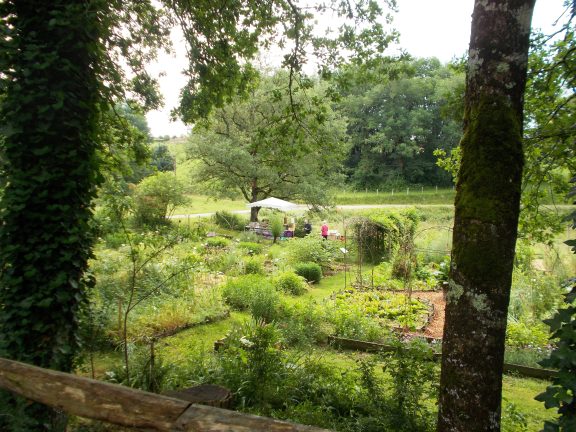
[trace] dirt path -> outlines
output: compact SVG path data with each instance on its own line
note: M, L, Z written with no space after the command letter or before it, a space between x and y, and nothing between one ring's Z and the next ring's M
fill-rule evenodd
M428 337L438 338L442 338L445 316L445 301L443 297L443 293L441 291L437 292L417 291L419 292L413 292L413 297L427 300L434 305L434 314L430 323L426 328L423 334Z

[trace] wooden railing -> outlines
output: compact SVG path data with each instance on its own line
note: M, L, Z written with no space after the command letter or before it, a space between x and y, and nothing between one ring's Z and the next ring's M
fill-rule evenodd
M45 369L14 361L0 358L0 387L31 400L59 409L69 414L123 426L133 427L144 430L167 432L216 432L231 431L246 432L250 431L291 432L322 432L327 430L232 411L214 407L196 404L170 397L159 395L69 374Z

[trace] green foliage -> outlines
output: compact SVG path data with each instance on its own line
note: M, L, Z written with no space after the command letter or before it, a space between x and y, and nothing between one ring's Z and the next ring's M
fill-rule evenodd
M388 334L381 325L371 317L367 316L363 307L358 304L349 304L337 301L329 312L328 318L334 329L334 335L340 337L366 341L376 341L381 342Z
M233 279L228 280L222 287L222 296L226 303L238 310L246 310L251 306L255 293L259 290L266 290L270 288L273 288L270 282L263 275L244 275Z
M321 267L317 264L313 262L303 262L301 263L296 263L294 266L294 273L304 278L307 282L314 283L319 283L322 277L322 271Z
M176 161L174 155L173 157L166 145L159 145L152 151L151 158L151 164L160 172L171 172L175 171L176 165Z
M278 321L278 327L282 333L283 339L288 346L308 346L326 343L328 336L331 332L327 319L325 308L312 301L308 301L304 303L296 303L290 306L285 305L282 315Z
M257 255L262 253L263 251L263 247L261 244L253 242L245 241L241 241L241 242L237 244L237 248L243 250L246 254L251 255Z
M507 346L505 352L504 362L507 363L521 365L534 368L542 368L540 362L550 354L550 348L529 347L523 348L519 348Z
M303 354L281 349L283 341L279 326L261 323L253 320L234 329L228 336L225 346L213 357L191 357L187 375L191 381L217 383L233 390L236 409L347 432L367 432L385 430L409 432L428 432L433 430L433 418L428 407L433 406L427 396L432 393L435 377L427 371L435 367L427 356L419 353L411 346L396 351L384 359L391 375L399 375L391 385L377 369L381 363L364 356L357 363L356 367L348 361L345 365L324 359L313 354ZM403 412L397 413L398 402L395 398L401 385L406 385L409 391L401 395ZM410 374L409 368L417 370L416 377Z
M510 318L507 325L506 336L506 345L510 347L523 348L540 348L542 349L548 346L548 334L543 324L539 323L533 323L527 324L526 322L517 320Z
M60 371L71 371L78 347L79 310L86 300L86 290L95 282L86 272L93 239L93 231L90 222L97 185L100 181L96 151L99 140L98 125L103 101L99 79L103 46L99 37L102 30L102 2L89 9L81 2L56 1L25 3L10 0L0 3L1 36L0 81L2 100L0 106L1 154L4 188L0 205L0 328L0 356ZM8 396L2 391L0 430L40 430L58 418L48 408Z
M426 324L429 312L429 307L424 303L415 299L409 299L403 294L397 294L385 291L376 290L362 291L351 288L344 292L336 294L334 301L334 307L339 311L346 312L349 308L352 315L356 314L358 310L365 316L370 318L379 325L387 326L391 325L407 327L413 330L423 327Z
M437 59L416 59L383 69L375 85L367 85L362 81L350 88L342 106L349 119L348 131L353 145L347 163L349 170L349 181L360 189L368 187L374 189L387 185L392 188L395 183L397 190L406 184L449 185L451 179L435 165L434 149L440 148L449 151L457 145L461 134L461 118L447 115L445 108L451 100L462 98L464 75L442 65Z
M304 238L297 238L287 244L287 258L290 263L312 262L317 264L324 268L329 268L331 265L341 253L338 249L338 243L325 241L319 236L307 236Z
M538 395L536 399L544 403L547 408L557 408L560 418L555 422L545 422L544 431L567 431L576 429L576 384L575 380L576 374L576 286L571 291L566 295L565 300L567 307L561 309L550 319L544 321L550 327L551 337L557 339L556 346L552 351L549 358L539 363L543 366L560 370L558 376L553 379L553 384L547 387L546 391Z
M128 378L125 366L120 366L106 372L105 377L106 381L131 387L150 392L159 393L163 390L168 376L171 371L171 365L165 364L161 358L155 356L153 343L149 346L133 347L131 375Z
M384 360L383 370L391 375L392 381L392 404L394 408L391 415L396 427L392 430L403 430L407 431L418 430L435 430L435 416L423 401L436 396L438 379L437 370L434 365L432 348L424 341L415 338L407 342L396 341L392 343L395 349L392 353L381 353Z
M222 249L226 248L230 245L230 241L227 239L223 237L211 237L206 239L205 244L206 248L217 249Z
M287 271L277 275L274 279L274 285L276 289L285 293L297 296L304 294L306 292L307 286L306 279L301 276L289 271Z
M251 315L255 320L270 323L278 318L278 307L280 303L280 298L278 293L271 284L267 282L252 292L250 300L250 311Z
M137 226L158 226L166 223L166 217L173 211L175 207L186 202L183 185L172 173L163 172L147 177L139 184L138 184L134 193L134 218Z
M188 150L189 157L202 161L195 173L195 178L204 188L221 195L229 195L234 191L239 192L248 203L273 195L287 199L299 198L311 204L325 204L329 202L328 190L334 179L346 149L345 138L345 124L342 118L332 110L325 95L326 89L309 81L298 85L295 81L292 93L287 95L284 90L288 75L279 72L272 77L261 77L257 80L248 98L235 98L225 106L215 111L208 120L196 123Z
M243 260L244 270L244 274L255 274L264 275L265 271L262 260L259 258L246 258Z
M244 219L239 215L225 211L216 211L213 217L214 223L221 228L239 231L243 230L246 224Z
M270 230L272 234L274 244L276 241L283 233L284 229L283 221L279 215L275 215L271 218L270 223Z

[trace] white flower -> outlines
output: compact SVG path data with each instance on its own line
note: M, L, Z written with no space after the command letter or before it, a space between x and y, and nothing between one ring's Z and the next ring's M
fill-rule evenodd
M249 340L244 336L242 336L239 341L240 341L241 344L249 348L253 346L255 344Z

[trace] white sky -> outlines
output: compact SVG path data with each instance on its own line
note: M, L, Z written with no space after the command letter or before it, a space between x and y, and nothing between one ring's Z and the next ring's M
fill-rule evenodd
M471 21L474 0L397 0L399 11L395 16L393 25L401 34L399 47L416 57L436 57L445 63L456 57L460 57L466 52L469 41ZM164 71L166 75L160 79L160 87L165 99L165 108L161 111L153 111L147 114L147 120L153 136L179 136L187 134L189 128L179 121L171 123L169 113L178 103L179 91L185 82L180 72L186 65L185 56L175 57L164 55L159 58L159 64L151 67L153 72ZM562 12L564 0L537 0L532 24L534 28L539 28L547 32L552 31L552 25Z

